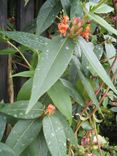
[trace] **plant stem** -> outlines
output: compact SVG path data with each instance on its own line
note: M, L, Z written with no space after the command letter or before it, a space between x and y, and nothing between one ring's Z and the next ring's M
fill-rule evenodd
M30 69L31 67L31 66L25 57L19 49L13 44L9 41L7 41L8 44L16 50L18 51L16 52L20 52L19 53L22 57L29 67Z
M93 122L95 133L97 141L98 147L99 152L100 156L104 156L102 154L102 152L100 148L99 142L98 135L96 127L95 119L93 117Z

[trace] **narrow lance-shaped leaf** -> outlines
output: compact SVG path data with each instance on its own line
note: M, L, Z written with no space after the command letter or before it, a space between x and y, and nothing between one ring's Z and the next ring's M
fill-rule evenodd
M71 128L68 122L65 118L60 112L56 111L56 114L55 114L60 121L64 129L65 135L66 135L66 139L73 145L76 147L77 147L78 142L76 137L75 136L73 129Z
M17 73L13 75L11 76L13 77L32 77L34 75L34 71L25 71Z
M88 13L86 14L93 20L106 29L110 32L116 35L117 35L117 30L115 29L102 18L99 16L94 14Z
M39 36L29 33L15 31L11 32L7 32L3 31L1 32L0 30L0 34L1 33L11 39L31 49L35 49L38 50L43 51L48 44L49 43L49 39L45 38L46 37Z
M98 109L99 107L98 101L96 97L93 89L89 81L88 80L83 74L80 68L80 63L76 57L73 57L73 61L76 66L78 71L78 75L81 81L84 86L84 90L85 88L90 98L96 106Z
M82 17L83 15L83 10L80 3L80 0L72 0L71 6L70 15L71 18L76 17Z
M43 129L45 138L49 149L52 155L53 156L65 156L66 154L66 139L63 127L61 123L58 118L54 115L50 116L46 116L43 120Z
M117 93L117 91L114 86L110 78L101 64L93 51L93 49L91 45L89 44L91 43L87 43L83 38L79 37L78 42L79 46L81 47L82 51L86 58L89 62L89 63L94 70L103 81L116 93Z
M72 100L75 100L78 104L83 105L84 105L84 102L82 98L75 88L73 87L72 83L66 80L61 78L62 79L60 79L63 84L71 97L74 99Z
M45 139L43 134L42 131L39 133L39 135L31 144L21 155L22 156L48 156L48 152L49 152Z
M18 156L17 153L16 153L11 149L13 148L11 148L7 145L0 142L0 156Z
M105 47L106 53L107 58L110 65L111 66L112 65L114 60L116 56L116 50L114 46L112 45L114 44L109 43L105 43ZM115 73L117 69L117 59L112 67L113 74L114 73Z
M97 8L97 9L93 12L101 14L102 13L108 13L114 11L114 8L109 6L110 5L104 4L101 5L101 6Z
M65 12L69 15L70 7L70 0L61 0L61 3L63 8Z
M69 121L71 124L72 120L72 105L71 100L66 90L65 89L65 88L61 82L62 81L58 81L49 89L48 93L54 104L60 111Z
M29 101L18 101L16 102L15 102L11 104L7 104L7 105L5 104L3 108L0 109L0 113L1 112L14 117L16 118L25 119L33 119L37 118L42 115L43 111L43 109L44 109L42 104L39 102L36 103L36 104L31 110L28 114L25 114L25 112L27 108Z
M37 136L39 133L41 129L42 124L40 120L20 120L20 122L19 120L13 128L8 137L6 141L6 144L14 150L17 154L19 156L26 147L33 142L33 141Z
M72 57L73 52L74 48L74 45L72 41L66 38L67 39L63 39L60 37L55 37L48 46L48 50L47 48L46 50L39 59L37 67L35 71L33 82L32 92L31 97L28 108L26 113L28 113L35 104L40 97L56 82L64 72L68 65Z
M37 18L37 35L39 35L44 31L53 23L54 23L54 21L56 17L61 9L62 8L59 0L47 0L43 5L40 10Z
M30 98L31 93L32 83L33 79L31 78L29 79L25 82L21 88L18 93L17 98L18 102L20 100L29 100Z
M4 115L0 114L0 141L2 138L5 130L6 124L6 117Z

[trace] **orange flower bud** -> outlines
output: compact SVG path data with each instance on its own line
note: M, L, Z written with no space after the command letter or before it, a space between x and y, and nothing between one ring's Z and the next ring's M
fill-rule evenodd
M47 114L51 115L55 112L55 108L56 109L54 105L50 104L49 104L47 108L46 113L49 113Z
M69 17L67 16L63 16L63 18L61 22L62 23L67 24L69 20Z
M81 23L81 21L80 17L76 17L74 18L73 19L73 25L75 25L79 23L80 21Z

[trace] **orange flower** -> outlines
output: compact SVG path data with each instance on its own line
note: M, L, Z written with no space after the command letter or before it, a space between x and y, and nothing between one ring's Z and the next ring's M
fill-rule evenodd
M65 37L66 35L66 33L68 29L68 25L63 23L59 23L58 25L58 29L61 34L61 35Z
M89 23L85 29L85 31L81 32L81 36L84 37L88 42L91 31L91 27Z
M66 24L68 23L69 19L69 17L67 16L63 16L63 18L61 22L61 23Z
M47 114L51 115L55 112L55 108L56 109L54 105L50 104L49 104L46 111Z

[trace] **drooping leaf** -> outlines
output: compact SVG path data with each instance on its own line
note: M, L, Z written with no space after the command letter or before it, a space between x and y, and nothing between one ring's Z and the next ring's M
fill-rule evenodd
M74 100L81 105L84 105L84 102L82 98L75 88L73 87L72 83L71 83L68 81L64 79L60 79L63 84L66 88L66 90L67 90L69 94L73 99Z
M14 117L16 118L25 119L34 119L40 117L43 112L43 107L41 103L39 102L36 103L36 104L31 110L28 114L25 114L25 112L27 108L29 101L16 101L18 102L13 102L15 103L5 105L1 110L0 108L0 112L1 112Z
M93 88L90 83L88 79L85 77L80 68L80 64L77 58L75 57L73 57L73 61L76 66L76 67L78 71L78 75L84 87L84 88L87 92L87 93L92 101L93 101L93 105L94 103L98 109L99 107L98 100L97 99L94 92Z
M25 82L21 88L18 93L17 98L18 102L20 100L29 100L30 98L32 85L32 81L33 81L31 77L30 79Z
M65 12L69 15L70 7L70 0L61 0L61 3L63 8Z
M6 141L6 144L13 149L18 156L19 156L26 147L33 142L33 141L38 135L41 129L42 124L40 120L39 119L37 120L22 120L18 121L14 127L13 128L8 137Z
M46 116L43 120L43 129L45 138L49 149L52 155L53 156L65 156L66 154L66 139L63 127L61 123L58 118L54 115L50 116Z
M0 141L2 138L5 130L6 124L6 117L4 115L0 114Z
M46 46L48 45L49 41L50 40L44 37L40 36L39 36L29 33L15 31L11 32L6 32L4 31L0 33L2 33L2 34L15 41L31 49L35 49L38 50L43 51Z
M25 71L17 73L13 75L11 76L13 77L32 77L34 75L34 71Z
M79 45L81 48L83 53L89 62L89 63L94 70L103 81L116 93L117 93L117 91L114 86L110 78L103 67L94 53L93 50L92 45L91 47L90 43L87 43L83 38L79 37L78 41Z
M71 40L67 39L63 39L59 37L55 37L48 46L48 50L47 48L46 52L42 53L42 55L39 59L37 67L35 71L33 82L32 92L31 97L27 111L28 113L31 109L35 104L40 97L56 82L64 72L68 65L72 57L72 54L74 49L74 45Z
M66 90L65 89L65 88L61 82L62 81L58 81L49 89L48 94L52 100L54 104L60 111L68 120L71 124L72 121L72 105L71 100Z
M0 142L0 156L18 156L17 153L16 153L7 145Z
M115 29L108 23L102 18L99 16L95 14L87 13L88 16L93 20L106 29L110 32L116 35L117 35L117 30Z
M40 10L37 18L37 35L39 35L44 31L53 23L54 23L54 21L56 17L61 9L62 8L59 0L47 0L43 5Z
M76 17L83 17L83 10L80 3L80 0L72 0L71 7L70 16L71 18Z

